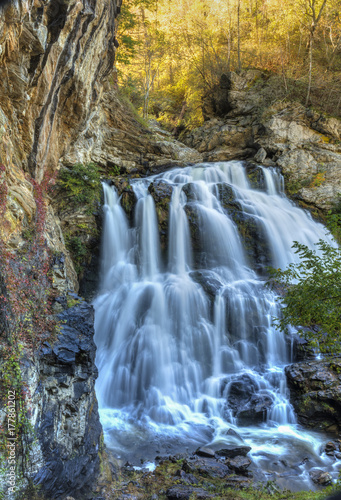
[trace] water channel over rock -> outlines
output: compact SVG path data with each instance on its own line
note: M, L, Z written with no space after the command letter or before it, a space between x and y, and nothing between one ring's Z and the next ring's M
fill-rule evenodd
M284 268L298 257L292 249L293 242L298 241L311 247L321 238L329 240L324 227L285 197L283 190L283 177L275 169L249 166L235 161L177 168L148 178L131 180L133 216L129 218L121 206L121 199L114 187L104 184L105 197L101 288L95 302L98 379L96 387L106 444L122 459L152 461L156 455L190 451L204 444L216 450L234 444L251 446L250 457L255 465L270 473L269 479L281 479L281 485L295 489L313 488L308 473L315 466L338 474L332 459L320 453L327 436L306 431L298 425L288 395L284 367L292 361L293 341L275 328L272 320L281 314L274 293L265 286L267 265ZM162 191L163 206L159 205L157 193Z

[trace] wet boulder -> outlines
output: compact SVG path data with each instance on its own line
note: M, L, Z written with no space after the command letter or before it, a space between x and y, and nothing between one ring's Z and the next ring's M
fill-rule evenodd
M216 275L212 271L206 270L199 270L188 273L192 280L200 284L208 298L210 302L212 309L214 304L216 296L219 294L219 291L223 285Z
M190 459L186 459L183 464L182 469L187 473L193 474L196 473L202 476L212 478L223 478L231 473L227 465L213 458L199 457L195 456Z
M195 453L196 455L211 458L215 458L215 453L213 449L206 447L201 447L197 449Z
M187 202L194 202L198 200L198 195L196 189L196 187L194 183L188 183L183 186L182 190L185 194L187 199Z
M266 274L266 270L267 266L271 265L271 254L262 220L252 215L242 211L236 211L232 213L232 218L236 225L237 225L238 231L243 242L243 247L251 265L254 269L262 274Z
M184 485L175 485L171 487L166 491L166 496L168 500L189 500L193 498L201 499L205 499L214 498L214 495L209 493L202 488L198 488L190 486Z
M217 183L215 186L215 194L220 202L222 206L229 214L233 214L237 211L242 211L242 205L237 201L234 189L230 184L224 183Z
M325 486L331 483L332 479L332 476L327 472L320 469L314 469L309 472L309 475L313 482L317 484Z
M252 189L264 190L265 192L266 186L266 185L264 173L262 169L257 165L251 164L253 163L247 163L246 161L245 166L245 170ZM260 163L262 163L261 160Z
M227 390L227 399L228 405L233 411L235 413L248 402L253 394L258 390L258 386L254 379L247 374L244 374L239 377L231 382Z
M229 459L227 459L226 463L230 469L239 474L241 474L245 473L252 462L250 461L252 460L247 457L243 456L236 456L236 457Z
M230 459L234 459L236 457L246 457L247 453L251 452L251 447L247 446L240 446L228 445L224 447L224 448L217 451L215 455L223 457Z
M337 450L337 446L334 442L330 441L328 442L327 442L324 448L325 453L330 456L334 456L334 455Z
M287 366L285 370L290 391L290 400L296 412L299 423L308 427L334 433L339 433L341 429L341 359L337 358L329 361L321 360L316 360L303 363L297 363Z
M171 200L173 189L172 185L162 180L158 179L149 185L148 190L153 198L155 205L158 221L161 249L166 252L168 246L169 217L169 207Z
M128 218L128 219L132 225L134 219L135 207L137 202L137 198L128 178L124 177L116 177L111 180L112 184L115 188L120 199L120 203Z
M265 229L261 220L251 214L246 213L243 209L241 204L237 199L233 187L225 183L218 183L215 188L217 196L223 208L236 225L243 243L243 247L251 264L255 270L264 272L266 267L271 264L271 255L266 236ZM253 166L253 170L257 170L259 178L263 173L259 167Z
M238 410L236 415L239 422L245 425L266 420L267 412L272 408L274 399L272 395L264 391L264 392L259 393L252 395L249 401L243 407Z

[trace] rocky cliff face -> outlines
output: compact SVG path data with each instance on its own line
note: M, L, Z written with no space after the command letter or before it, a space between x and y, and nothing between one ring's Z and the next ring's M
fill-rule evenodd
M32 1L16 0L1 7L0 29L0 185L7 188L1 190L1 207L6 209L2 214L0 235L5 247L15 254L20 252L35 225L40 203L46 206L46 219L44 235L52 254L53 285L60 297L64 297L68 290L78 290L78 281L74 266L66 247L62 229L63 223L58 216L58 208L47 195L39 202L34 195L34 183L53 175L63 163L63 158L81 135L85 133L97 112L101 109L105 84L113 67L115 52L115 19L121 4L121 0L74 0ZM27 438L33 442L27 463L19 461L17 472L33 482L47 498L63 498L70 493L90 495L90 487L99 469L98 453L101 433L94 384L97 373L94 363L95 351L93 340L93 314L90 307L85 304L63 312L61 334L54 345L45 344L40 352L33 358L26 356L26 365L21 364L23 381L28 388L28 406L33 409L30 420L35 432ZM55 310L65 308L65 304L59 305Z
M219 161L246 158L268 166L279 166L286 178L287 192L304 206L322 211L326 211L339 201L341 193L341 121L334 118L328 118L317 112L295 103L285 102L275 102L272 94L273 84L269 76L256 70L250 70L239 74L231 73L222 77L220 84L205 98L203 108L205 124L185 137L186 144L199 150L207 161Z
M9 187L7 219L11 222L6 239L12 247L19 247L23 228L29 224L35 213L35 204L29 179L31 177L40 182L48 172L52 173L57 169L61 159L76 140L88 127L94 113L102 98L104 82L112 69L115 55L115 18L120 8L120 0L65 1L61 0L43 2L39 0L33 2L17 0L3 8L0 23L0 135L0 158L6 170L3 176ZM50 235L49 244L52 249L62 252L66 255L66 287L77 288L77 278L59 229L59 221L50 205L49 212Z

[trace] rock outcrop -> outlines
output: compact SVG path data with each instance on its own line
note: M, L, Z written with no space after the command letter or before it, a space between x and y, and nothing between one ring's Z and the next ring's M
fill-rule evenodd
M296 363L288 366L285 370L290 391L291 401L293 405L300 423L307 427L335 433L340 433L341 429L341 362L338 358L331 361L316 360L303 363Z
M341 123L339 119L326 117L322 114L296 103L275 102L271 92L273 83L269 76L257 70L249 70L238 75L232 72L222 77L220 84L204 99L203 109L205 121L204 125L188 134L184 139L187 144L202 153L205 161L224 161L234 159L249 159L267 166L279 166L286 179L288 194L298 200L303 206L324 212L338 203L341 192Z
M43 345L36 360L28 360L23 372L23 380L26 384L31 395L30 401L32 409L31 423L34 427L35 437L27 462L25 473L41 490L47 498L65 498L69 493L73 496L85 494L89 495L94 485L94 478L98 474L100 462L99 455L100 440L102 429L99 420L97 399L95 395L94 386L98 373L94 363L96 351L96 347L93 340L94 328L94 312L92 306L78 299L78 304L60 314L59 318L61 322L60 333L56 342L52 345L46 341Z
M115 52L115 19L120 9L121 0L54 0L29 2L18 0L1 7L0 26L0 154L1 217L0 234L2 242L15 256L25 244L28 233L35 231L37 215L43 205L46 212L44 236L51 251L52 261L53 285L62 304L55 303L55 312L66 307L66 295L69 290L78 291L78 281L74 265L65 244L59 208L45 192L43 199L36 199L34 186L53 177L62 164L62 159L89 125L101 106L105 84L113 67ZM29 389L28 405L33 409L30 420L35 432L26 437L25 453L29 453L29 460L18 464L18 473L31 480L49 498L65 498L68 494L89 495L99 469L99 451L101 432L94 386L97 371L94 364L95 348L93 341L93 311L85 303L62 313L61 335L53 345L44 344L41 352L26 356L22 376Z

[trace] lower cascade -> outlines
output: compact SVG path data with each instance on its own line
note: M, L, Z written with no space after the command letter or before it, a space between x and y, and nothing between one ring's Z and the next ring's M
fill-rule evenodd
M294 337L288 338L273 325L280 313L275 294L265 286L267 265L284 268L298 257L292 249L293 242L298 241L311 247L320 239L331 241L324 227L287 199L283 192L283 178L276 169L257 167L258 188L243 162L232 161L177 168L148 178L131 180L135 201L133 222L129 222L115 188L104 183L104 217L102 275L100 291L94 303L96 312L95 337L99 374L96 389L107 446L120 458L138 463L152 461L156 455L192 451L199 446L205 445L218 449L228 445L242 443L251 447L250 457L255 465L266 471L269 463L286 463L286 477L281 484L292 489L312 489L308 471L313 467L327 466L337 474L335 466L326 455L321 454L321 446L327 436L306 431L298 425L289 400L284 368L292 359ZM154 202L151 189L162 185L171 195L168 213L166 246L160 244L159 225L160 213Z

